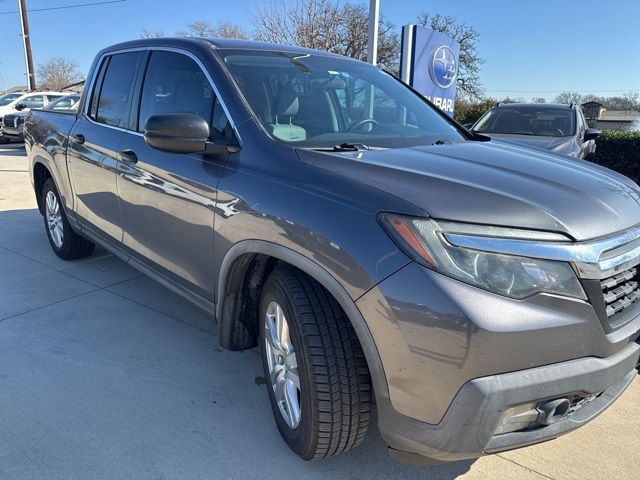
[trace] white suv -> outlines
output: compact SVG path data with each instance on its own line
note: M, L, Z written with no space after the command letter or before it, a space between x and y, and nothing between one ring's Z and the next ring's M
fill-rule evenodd
M68 93L48 91L35 91L33 92L23 92L20 96L10 95L3 96L4 102L0 102L0 143L5 143L9 140L3 137L1 132L4 125L4 115L27 110L34 108L44 108L50 103L59 98L68 94ZM10 98L15 97L8 102L5 101Z
M43 108L56 99L69 94L69 92L36 91L34 92L23 93L20 97L15 98L5 105L0 106L0 121L5 114L6 114L33 108Z

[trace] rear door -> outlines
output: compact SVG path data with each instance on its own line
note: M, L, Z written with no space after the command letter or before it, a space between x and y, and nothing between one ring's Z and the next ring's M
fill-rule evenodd
M111 242L119 242L122 238L122 224L116 188L116 178L119 159L117 152L124 133L129 124L128 120L136 73L143 52L135 51L103 56L97 76L87 97L85 108L70 135L68 158L71 179L76 199L75 210L84 229Z

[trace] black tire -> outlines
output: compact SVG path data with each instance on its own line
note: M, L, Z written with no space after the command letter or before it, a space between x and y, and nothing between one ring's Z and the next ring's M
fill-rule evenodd
M45 183L42 190L42 195L43 215L46 233L51 246L56 255L65 260L70 260L82 258L91 254L95 247L94 243L79 235L72 229L69 223L63 207L56 186L50 177Z
M351 324L334 298L317 282L293 267L279 267L269 276L263 288L260 305L260 342L268 392L276 423L283 438L292 450L305 460L320 459L344 452L359 444L366 434L371 415L371 380L362 349ZM284 373L276 378L286 382L287 374L295 380L297 372L300 388L289 399L298 397L299 423L295 425L287 402L279 403L270 365L270 357L273 364L278 364ZM282 351L289 351L283 345L292 346L296 368L289 364L290 355L282 356L282 363L275 362L277 348L268 339L273 324L272 317L278 305L288 327L290 342L281 342ZM281 340L287 336L279 335Z

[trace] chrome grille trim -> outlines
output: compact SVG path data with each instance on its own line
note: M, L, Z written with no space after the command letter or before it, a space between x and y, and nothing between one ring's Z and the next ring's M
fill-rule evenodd
M640 299L640 289L638 281L638 268L632 268L614 276L602 279L600 283L602 288L604 302L605 302L607 317L611 323L615 315L622 312L631 306Z

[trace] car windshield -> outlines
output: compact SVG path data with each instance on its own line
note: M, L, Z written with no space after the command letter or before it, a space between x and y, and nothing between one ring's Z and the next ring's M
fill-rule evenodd
M455 126L440 115L421 97L381 70L365 63L339 57L310 54L293 54L285 52L225 49L217 50L242 94L258 119L277 141L301 147L323 149L341 145L355 146L355 148L393 148L458 142L466 140Z
M546 107L542 105L533 106L495 107L485 114L472 129L482 134L511 134L560 137L574 135L576 126L574 111L568 108L554 107Z
M9 105L12 101L21 96L25 94L23 93L11 93L1 96L0 97L0 106L4 106Z
M55 100L46 107L45 110L67 110L76 111L78 107L77 103L80 98L80 95L69 95L67 96L61 97Z

